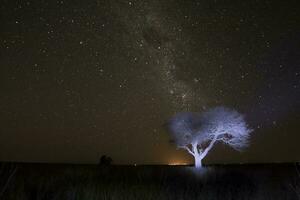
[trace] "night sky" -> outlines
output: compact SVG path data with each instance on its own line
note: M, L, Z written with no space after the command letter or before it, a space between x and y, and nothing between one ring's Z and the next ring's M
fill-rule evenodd
M185 163L192 162L192 157L183 150L179 150L169 142L169 137L163 125L174 114L184 111L201 112L215 106L227 106L245 114L247 122L254 129L250 147L241 154L219 143L204 160L205 163L276 162L300 161L300 127L300 11L297 1L275 1L165 0L140 1L110 0L86 1L24 1L2 0L0 7L0 161L97 163L100 156L104 154L111 156L115 163L162 164L174 162Z

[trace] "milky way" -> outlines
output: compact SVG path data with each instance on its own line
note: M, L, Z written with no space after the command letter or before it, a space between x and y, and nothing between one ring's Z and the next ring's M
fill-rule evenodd
M179 73L192 66L184 66L178 67L176 61L175 57L179 55L184 57L186 52L188 52L188 45L185 44L188 39L188 35L183 33L181 29L181 25L176 23L175 21L164 16L161 9L161 4L158 2L145 3L139 2L130 2L129 6L134 10L138 9L142 11L142 15L138 17L130 15L130 11L123 7L121 7L118 13L119 17L124 20L124 23L131 37L132 42L136 44L135 51L142 51L143 53L142 57L135 57L134 60L141 59L145 65L151 69L151 75L147 77L152 80L150 80L165 99L166 102L170 102L173 112L186 111L195 109L195 104L201 105L205 108L204 99L204 94L194 91L190 85L193 83L197 83L198 79L196 78L189 78L192 80L182 80L176 76Z

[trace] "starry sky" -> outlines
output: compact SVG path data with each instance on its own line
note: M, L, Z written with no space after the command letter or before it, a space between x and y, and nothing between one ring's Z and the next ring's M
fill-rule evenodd
M221 144L216 145L203 163L282 162L300 161L299 129L300 109L300 20L298 1L260 1L184 0L139 0L47 1L43 0L27 1L3 0L0 6L0 92L0 160L5 161L82 163L97 163L101 155L105 154L111 156L115 163L126 164L136 163L141 164L191 163L193 158L184 151L176 149L169 141L169 137L163 125L174 114L184 111L201 112L213 107L222 105L236 109L245 115L248 123L254 130L251 140L251 146L241 154Z

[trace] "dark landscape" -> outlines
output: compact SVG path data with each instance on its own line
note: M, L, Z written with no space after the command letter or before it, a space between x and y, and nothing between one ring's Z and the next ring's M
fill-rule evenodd
M1 0L0 9L0 200L202 200L300 200L300 5L298 0L273 1L269 0L234 1L212 0L40 0Z
M288 200L299 199L300 195L300 180L299 167L295 164L260 164L238 165L225 165L207 166L200 172L191 166L169 166L165 165L159 166L152 165L138 166L109 166L58 164L41 164L1 163L1 199L10 200L25 200L29 199L46 200L62 199L69 200L124 199L142 199L146 200L151 199L186 199L225 200L230 199L253 200Z

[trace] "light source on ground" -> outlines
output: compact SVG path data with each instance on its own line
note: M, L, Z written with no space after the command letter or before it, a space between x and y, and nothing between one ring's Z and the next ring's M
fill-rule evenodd
M172 161L167 164L171 166L185 165L189 165L189 163L177 161Z

